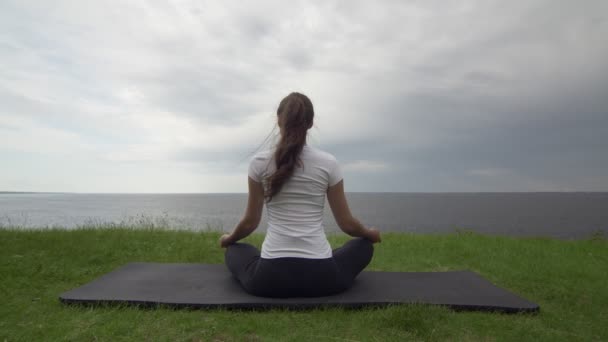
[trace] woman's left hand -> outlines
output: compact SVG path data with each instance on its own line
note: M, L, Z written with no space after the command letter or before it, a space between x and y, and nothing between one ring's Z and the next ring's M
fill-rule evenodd
M220 237L220 246L223 248L225 248L232 244L233 244L230 234L225 234Z

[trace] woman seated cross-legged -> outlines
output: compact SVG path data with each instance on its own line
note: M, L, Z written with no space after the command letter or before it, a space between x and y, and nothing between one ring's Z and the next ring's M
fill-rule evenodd
M309 98L299 93L291 93L280 102L277 112L280 139L276 147L271 151L256 153L249 166L248 181L249 191L247 208L243 218L230 234L223 235L220 240L221 246L226 248L225 259L226 265L247 292L256 296L273 297L307 297L331 295L345 290L351 286L355 278L370 262L373 254L373 243L380 242L380 232L374 228L368 229L352 216L345 196L341 169L333 155L306 144L307 131L313 126L314 109ZM323 214L326 197L340 229L354 238L332 252L324 231ZM257 229L265 203L267 209L268 227L261 251L249 244L237 242Z

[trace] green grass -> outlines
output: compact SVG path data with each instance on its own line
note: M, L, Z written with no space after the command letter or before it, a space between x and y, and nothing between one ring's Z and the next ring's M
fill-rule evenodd
M163 308L153 310L114 306L84 307L63 305L57 300L60 293L85 283L125 263L134 261L167 262L223 263L223 252L217 244L220 233L111 228L113 229L45 230L26 231L14 229L0 229L0 341L65 340L79 340L244 341L362 341L445 340L462 341L494 340L575 341L608 340L608 241L600 237L588 240L571 241L486 236L469 233L441 235L385 234L368 269L390 271L430 271L467 269L474 270L493 282L538 303L541 307L541 313L512 315L492 313L454 312L441 306L403 305L377 309L352 310L334 309L293 312L289 311L246 312L218 310L174 310ZM346 240L346 236L329 236L334 247ZM247 240L259 246L264 236L254 235Z

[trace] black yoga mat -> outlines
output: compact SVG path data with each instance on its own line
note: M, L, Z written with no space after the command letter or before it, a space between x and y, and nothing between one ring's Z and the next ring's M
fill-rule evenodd
M383 272L365 271L358 276L353 287L341 294L323 297L278 299L257 297L245 293L224 265L195 264L129 263L89 283L60 295L60 300L65 303L81 303L85 304L108 303L123 303L150 306L162 304L174 307L204 308L253 309L286 308L291 309L304 309L318 307L337 307L358 308L366 306L379 306L404 303L422 303L443 305L460 310L472 310L513 312L535 312L539 310L539 306L508 291L496 286L476 273L469 271L427 272Z

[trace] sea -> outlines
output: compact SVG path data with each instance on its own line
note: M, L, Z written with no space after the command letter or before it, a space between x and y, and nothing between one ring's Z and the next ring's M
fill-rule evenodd
M511 193L347 193L347 198L353 215L366 225L376 227L383 232L406 232L426 234L434 233L473 232L492 235L550 237L565 239L577 239L608 235L608 192L550 192L528 193L515 192ZM0 193L0 228L41 229L61 228L72 229L85 226L102 228L110 226L149 227L171 229L231 231L243 215L247 199L247 194L96 194L74 193ZM339 229L326 203L324 218L326 232L337 232ZM267 222L265 216L257 230L265 232Z

